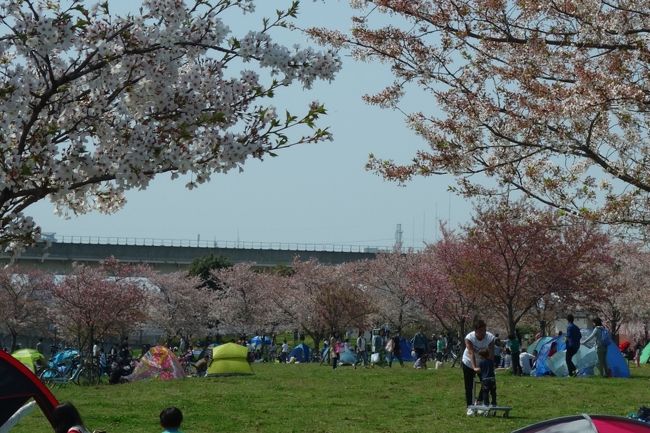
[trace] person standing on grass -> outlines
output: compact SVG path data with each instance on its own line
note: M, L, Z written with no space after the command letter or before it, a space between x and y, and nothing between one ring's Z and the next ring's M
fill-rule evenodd
M640 367L640 361L641 353L644 347L640 340L637 340L636 344L634 348L634 360L636 367Z
M289 354L289 346L287 342L286 337L283 341L281 348L280 358L280 362L285 364L288 360Z
M581 343L590 348L595 345L598 358L598 368L602 377L609 377L609 372L606 359L607 349L611 341L611 339L607 330L602 324L601 318L595 317L593 321L594 328L590 335Z
M340 350L341 352L342 346L340 340L336 334L335 334L330 337L329 354L332 365L333 371L337 368L339 356Z
M569 376L576 376L576 367L572 360L573 356L577 353L580 347L580 341L582 336L578 327L574 323L574 316L568 313L567 318L568 326L567 324L566 347L566 362L569 372Z
M362 363L364 367L367 367L367 361L366 340L361 329L356 340L357 362L356 360L354 367L356 368L357 364Z
M494 335L486 331L486 323L480 319L476 319L474 323L474 330L465 336L465 349L463 353L461 362L463 373L465 394L467 409L467 415L470 416L474 415L474 410L469 407L473 404L473 383L476 374L480 372L479 363L477 358L479 350L488 349L488 359L493 359L494 355Z
M486 348L479 351L480 360L479 364L481 385L481 390L479 396L479 401L483 403L484 406L489 406L491 401L491 406L497 406L497 393L495 369L495 365L493 359L490 359L490 350Z
M516 376L521 376L522 372L519 362L520 348L520 342L516 333L514 333L509 335L508 339L508 343L510 348L511 361L512 369L512 374Z
M413 349L415 353L416 361L420 368L426 368L426 356L428 347L428 343L427 339L420 329L414 336L412 340Z
M386 349L388 353L389 367L392 367L393 360L397 358L397 360L403 368L404 365L401 354L400 338L400 334L396 333L389 341Z
M447 341L443 334L440 334L437 339L436 342L436 360L439 362L443 362L445 353L446 353L447 347Z

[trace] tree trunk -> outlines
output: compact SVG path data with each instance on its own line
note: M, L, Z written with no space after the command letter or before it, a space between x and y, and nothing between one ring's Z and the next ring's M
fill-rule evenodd
M12 353L16 350L17 340L17 333L14 329L10 328L9 330L11 335L11 353Z
M540 330L542 338L543 337L547 335L546 328L547 324L546 320L542 319L539 322Z

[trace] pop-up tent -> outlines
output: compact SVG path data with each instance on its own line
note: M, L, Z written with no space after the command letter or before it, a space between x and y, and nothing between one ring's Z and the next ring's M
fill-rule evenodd
M357 361L357 356L355 352L349 349L342 351L339 355L339 364L344 365L354 365Z
M536 363L536 366L531 375L540 376L548 375L552 373L549 363L550 359L554 357L559 352L566 350L566 344L564 338L555 337L551 337L542 344L540 343L535 347L538 352ZM556 362L561 358L557 357ZM568 375L568 368L567 373Z
M0 431L12 417L27 403L30 398L34 399L50 422L52 419L52 411L58 404L57 400L43 383L25 366L19 361L7 353L0 351Z
M528 353L533 354L533 351L537 350L539 352L540 348L546 343L553 340L553 337L547 336L539 338L529 345L528 346L526 350Z
M513 431L513 433L597 433L601 432L608 433L650 433L650 424L627 418L615 416L599 415L584 415L569 416L548 420Z
M626 378L630 377L630 373L629 368L625 359L618 347L614 342L610 342L608 347L606 356L608 369L609 369L612 377L621 377ZM591 375L598 362L597 355L595 347L586 347L583 344L572 360L578 370L579 375ZM568 375L568 368L566 364L566 350L557 351L552 357L546 359L542 369L547 369L556 376L564 377ZM540 362L538 358L538 367ZM535 374L539 376L544 374Z
M36 372L36 364L41 364L41 366L45 366L45 357L41 353L34 349L21 349L11 354L12 356L17 359L26 366L34 373Z
M251 367L247 360L248 350L246 347L233 343L227 343L213 348L212 357L212 362L208 368L207 375L230 375L253 374Z
M134 370L130 375L124 378L129 381L134 381L146 379L152 379L171 380L185 377L185 373L175 354L169 348L162 346L155 346L150 349L139 361Z
M293 348L289 355L289 359L293 358L297 362L302 363L306 362L310 362L311 358L311 351L309 347L303 343L300 343Z

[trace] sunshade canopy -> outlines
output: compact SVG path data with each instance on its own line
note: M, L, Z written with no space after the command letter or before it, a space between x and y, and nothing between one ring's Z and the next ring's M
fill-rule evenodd
M30 370L19 361L7 353L0 351L0 425L5 424L9 418L27 402L31 397L35 400L47 418L51 421L51 415L53 410L59 403L49 390Z
M650 425L642 422L627 418L614 416L602 415L584 415L571 416L547 420L514 431L513 433L650 433Z

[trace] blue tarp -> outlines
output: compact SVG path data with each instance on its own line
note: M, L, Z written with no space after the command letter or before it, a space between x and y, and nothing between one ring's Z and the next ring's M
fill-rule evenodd
M48 367L52 368L56 368L56 367L67 363L71 363L75 358L79 357L80 353L78 350L72 349L66 349L61 351L60 351L53 355L48 362Z
M289 359L294 358L296 362L304 363L305 362L310 362L311 359L310 354L310 350L309 346L305 345L304 343L300 343L292 349L289 355Z
M56 354L52 356L48 362L48 369L43 374L43 378L49 379L55 376L54 370L58 371L61 373L67 373L72 367L75 360L80 356L80 351L73 349L66 349L56 353Z
M255 346L259 346L263 344L266 345L271 345L272 341L272 339L268 336L253 336L249 341L249 343L255 345Z

